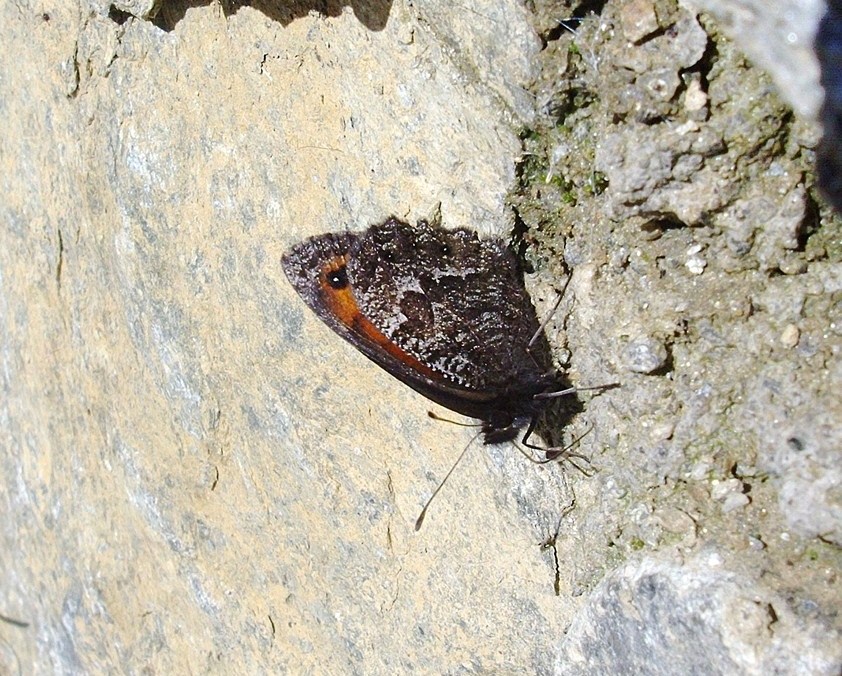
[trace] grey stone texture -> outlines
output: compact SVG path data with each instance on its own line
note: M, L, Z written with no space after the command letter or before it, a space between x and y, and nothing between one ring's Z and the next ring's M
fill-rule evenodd
M776 45L773 59L804 75L805 94L790 95L740 53L765 66L745 40L747 3L606 2L599 15L574 16L571 7L504 0L450 2L128 3L17 0L0 3L0 544L0 673L840 673L840 635L842 266L838 218L816 199L811 170L820 90L802 39ZM538 430L549 444L578 442L584 466L533 465L511 445L471 447L416 534L418 511L476 431L430 419L427 410L453 418L380 370L329 331L302 303L281 272L280 254L313 233L365 227L388 216L423 218L440 202L444 223L507 238L517 218L534 272L527 279L541 317L550 309L569 269L573 280L546 328L558 362L579 386L620 383L605 393L582 392L580 409L549 415ZM799 2L754 11L752 41L771 45ZM802 2L811 21L821 5ZM807 35L800 13L792 31Z

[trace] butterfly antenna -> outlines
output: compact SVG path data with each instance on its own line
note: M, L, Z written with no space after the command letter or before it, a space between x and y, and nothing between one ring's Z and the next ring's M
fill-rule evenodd
M478 432L468 443L444 478L437 487L425 504L420 514L415 523L415 532L419 531L423 524L428 509L433 500L438 494L466 453L468 449L478 437L481 432Z
M605 391L617 388L621 386L620 383L615 382L596 386L584 387L571 387L556 391L535 394L533 399L552 399L557 398L578 392L589 391Z
M454 420L440 416L432 411L428 411L427 413L430 418L435 420L452 424L459 426L466 427L473 427L471 428L481 427L481 424L473 423L467 423L459 421Z

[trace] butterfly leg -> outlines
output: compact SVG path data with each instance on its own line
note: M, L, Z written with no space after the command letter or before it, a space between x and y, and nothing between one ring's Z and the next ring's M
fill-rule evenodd
M590 460L587 456L570 450L575 446L588 434L592 431L593 427L589 429L566 446L562 447L551 447L549 448L538 446L527 441L534 432L538 420L537 416L533 416L521 441L524 446L532 450L543 452L545 455L545 459L539 460L527 454L521 449L525 456L537 464L544 464L554 461L567 462L586 476L592 476L593 470L586 470L574 461L579 460L590 465Z

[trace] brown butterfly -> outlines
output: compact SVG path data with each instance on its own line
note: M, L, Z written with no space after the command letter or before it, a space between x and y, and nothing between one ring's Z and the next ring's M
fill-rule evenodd
M500 239L482 239L468 228L449 230L421 219L414 227L393 217L359 234L345 233L319 235L300 243L283 257L284 272L308 306L332 329L378 365L431 400L454 411L481 420L485 443L498 443L516 438L519 429L528 424L525 443L548 400L546 395L569 389L569 383L552 367L549 348L524 285L522 271L512 250Z

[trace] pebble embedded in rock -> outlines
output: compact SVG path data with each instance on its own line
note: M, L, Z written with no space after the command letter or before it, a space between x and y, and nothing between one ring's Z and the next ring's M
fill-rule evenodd
M639 42L659 29L659 24L654 4L646 0L633 0L623 5L620 15L622 28L627 39L633 43Z
M722 513L727 513L743 507L749 504L750 500L748 496L742 493L731 493L723 500L722 509Z
M668 352L663 342L651 337L643 337L635 340L628 344L625 350L625 365L631 371L637 373L650 374L664 367L668 358Z
M788 324L784 329L779 337L779 341L782 346L789 348L794 348L798 344L800 337L800 332L797 326L793 324Z

